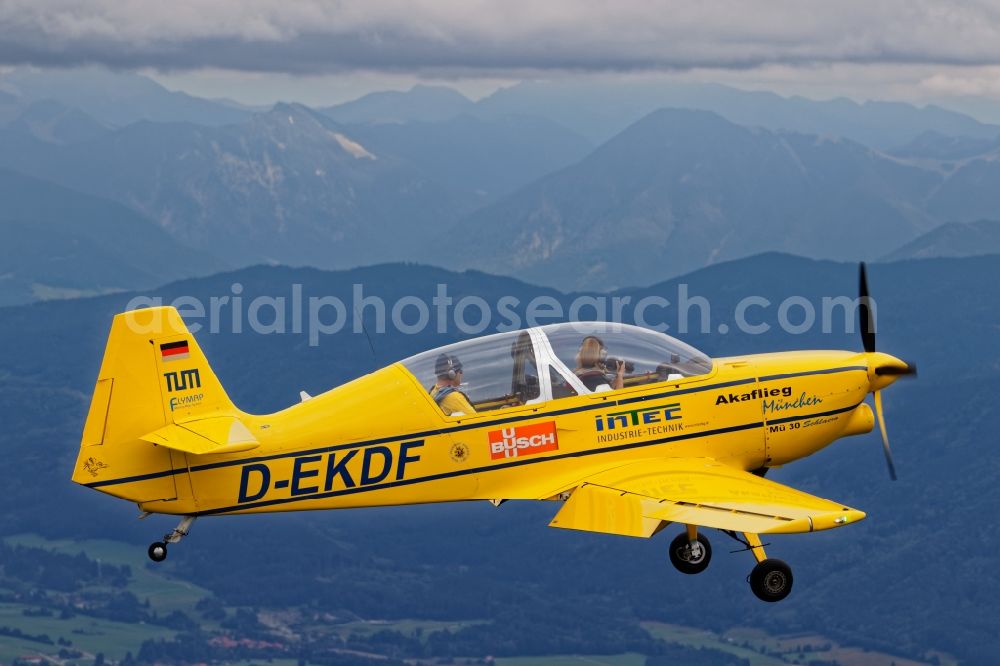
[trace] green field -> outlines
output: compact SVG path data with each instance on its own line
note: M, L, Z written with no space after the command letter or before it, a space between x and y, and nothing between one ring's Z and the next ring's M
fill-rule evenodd
M447 630L454 632L466 627L487 622L474 620L466 621L448 621L414 620L405 619L396 621L373 620L369 621L355 621L333 626L336 633L345 638L353 634L361 636L368 636L383 630L390 630L398 632L406 636L415 636L419 630L424 638L429 634L435 631Z
M697 648L709 648L723 651L743 659L747 659L752 666L784 666L790 662L780 658L763 654L753 649L746 648L711 631L657 622L646 622L641 625L654 636L674 643Z
M32 635L46 634L54 641L63 638L72 642L72 648L91 654L102 652L108 657L121 658L129 651L135 653L143 641L153 638L172 638L176 633L168 629L146 624L133 624L110 621L79 615L66 619L56 617L27 617L22 612L32 606L19 604L0 604L0 625L15 628ZM3 635L0 639L0 663L8 663L18 656L28 654L57 654L61 645L46 645Z
M23 611L34 608L32 604L0 603L0 625L15 628L32 635L46 634L54 641L63 638L72 642L70 647L91 655L101 652L111 659L122 659L127 652L136 653L143 641L151 639L170 639L177 633L164 627L142 623L126 623L100 619L79 614L67 619L60 619L57 613L54 617L24 616ZM192 615L196 602L211 593L192 584L167 577L147 568L144 562L136 567L136 547L125 543L103 540L47 540L35 535L19 535L3 539L7 544L41 548L71 555L83 552L90 558L112 565L130 565L132 576L126 589L142 601L148 599L152 610L163 616L177 609ZM33 654L56 655L62 646L48 645L3 635L0 639L0 663L7 663L19 656ZM101 591L100 587L92 586L80 591Z
M127 589L141 600L149 600L151 609L162 615L177 610L188 612L192 611L196 603L212 593L191 583L171 578L147 567L144 553L134 545L108 540L47 540L36 535L17 535L4 539L8 544L42 548L72 555L82 552L89 558L116 565L130 565L132 576Z
M525 657L508 657L495 659L495 663L499 666L644 666L646 656L632 653L618 655L572 655Z
M921 666L929 662L916 661L888 654L841 645L829 638L816 634L774 636L760 630L747 628L735 628L721 634L710 631L657 622L645 622L641 625L653 635L668 641L694 647L710 648L726 652L749 661L752 666L781 666L789 664L800 664L805 666L815 661L833 662L847 666ZM943 657L940 662L947 665L953 662Z

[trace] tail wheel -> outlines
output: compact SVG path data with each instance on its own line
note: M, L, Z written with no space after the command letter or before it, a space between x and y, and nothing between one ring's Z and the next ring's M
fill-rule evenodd
M786 598L792 589L793 579L790 567L782 560L769 558L758 563L753 569L749 577L750 586L754 594L760 599L767 602L776 602Z
M683 573L692 575L704 571L710 562L712 553L709 540L701 534L697 534L697 548L692 544L686 532L680 534L671 542L669 550L670 561L677 570Z
M165 560L167 556L167 547L165 543L161 542L153 542L148 549L148 555L151 560L155 562L161 562Z

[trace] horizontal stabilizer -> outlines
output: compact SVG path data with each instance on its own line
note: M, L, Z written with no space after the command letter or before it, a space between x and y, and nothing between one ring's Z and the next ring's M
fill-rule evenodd
M243 452L256 448L260 445L243 423L236 416L216 416L167 425L140 438L145 441L174 450L194 455L223 454Z

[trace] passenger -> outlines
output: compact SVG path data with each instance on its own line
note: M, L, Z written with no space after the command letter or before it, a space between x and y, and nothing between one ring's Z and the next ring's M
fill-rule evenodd
M463 372L462 364L456 356L441 353L437 358L435 364L436 383L429 392L446 415L470 415L476 413L467 396L460 389Z
M577 367L574 372L591 392L595 392L622 389L624 384L625 363L619 359L613 377L606 365L607 351L602 340L595 336L587 336L583 340L576 356Z

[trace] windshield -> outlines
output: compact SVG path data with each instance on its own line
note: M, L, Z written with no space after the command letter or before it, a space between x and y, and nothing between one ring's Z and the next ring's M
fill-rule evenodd
M572 322L541 327L541 331L545 334L556 357L592 391L616 388L615 380L621 365L622 387L674 380L708 373L712 367L710 359L694 348L670 336L634 326L609 322Z

